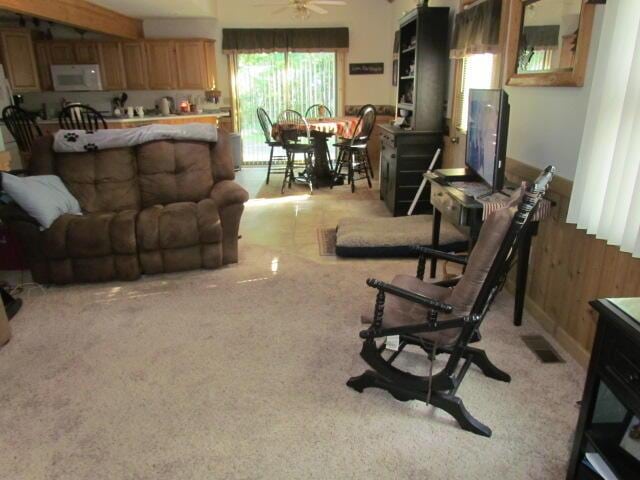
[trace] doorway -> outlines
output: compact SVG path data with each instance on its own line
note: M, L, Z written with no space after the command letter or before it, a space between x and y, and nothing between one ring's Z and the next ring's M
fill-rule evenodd
M335 52L272 52L268 53L242 53L237 55L236 72L236 85L238 124L243 141L243 155L245 163L254 164L267 163L269 156L269 148L265 143L265 138L256 115L257 108L261 107L265 109L274 123L282 110L293 109L304 115L307 108L318 103L324 104L335 114L337 106L337 64Z

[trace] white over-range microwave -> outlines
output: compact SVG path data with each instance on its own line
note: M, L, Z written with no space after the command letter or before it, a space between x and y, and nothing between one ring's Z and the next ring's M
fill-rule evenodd
M55 91L97 91L102 89L100 66L96 64L75 64L73 65L51 65L51 69L53 86Z

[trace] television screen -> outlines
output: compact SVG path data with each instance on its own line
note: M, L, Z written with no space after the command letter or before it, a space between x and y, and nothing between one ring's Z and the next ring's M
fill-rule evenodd
M506 154L506 146L509 111L508 96L503 90L489 90L471 89L469 96L466 160L466 165L479 176L495 191L502 189L504 177L504 166Z

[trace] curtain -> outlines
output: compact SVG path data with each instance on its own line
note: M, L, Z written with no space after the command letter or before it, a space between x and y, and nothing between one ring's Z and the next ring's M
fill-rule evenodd
M284 29L223 29L222 49L224 53L260 53L278 51L322 51L348 49L349 45L349 28L286 28Z
M630 252L635 258L640 256L640 0L617 0L606 5L584 130L567 220L610 244L619 246L623 252Z
M468 55L475 54L490 53L495 54L500 53L499 43L502 0L485 0L485 1L461 12L456 15L455 20L452 47L450 53L450 58L463 58Z

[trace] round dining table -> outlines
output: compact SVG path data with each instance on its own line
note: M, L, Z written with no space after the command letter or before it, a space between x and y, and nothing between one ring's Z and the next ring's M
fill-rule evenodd
M334 136L342 138L351 138L355 133L358 121L358 116L345 116L341 117L316 119L307 119L314 146L314 155L312 171L307 181L311 181L314 188L331 186L334 179L334 173L330 167L329 144L329 139ZM272 136L276 139L280 139L282 130L289 130L286 124L274 124L272 131ZM307 132L299 132L303 135Z

